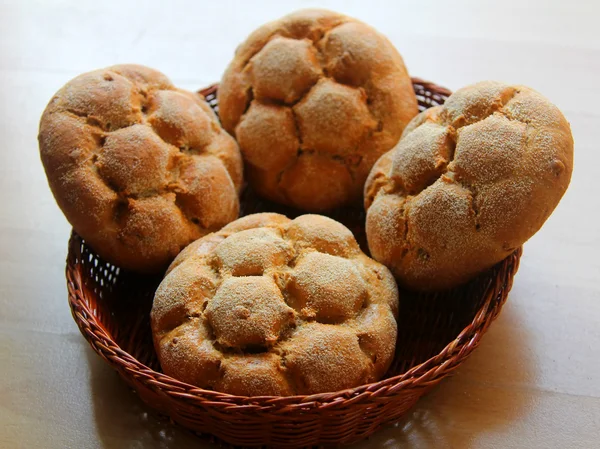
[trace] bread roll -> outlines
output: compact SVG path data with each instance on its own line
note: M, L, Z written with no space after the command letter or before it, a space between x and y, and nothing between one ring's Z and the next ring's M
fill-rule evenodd
M544 97L528 87L509 85L497 82L482 82L456 91L444 105L425 110L408 125L401 140L393 150L381 157L370 174L365 187L365 206L368 211L366 229L369 247L373 257L390 268L402 286L417 290L436 290L450 288L462 283L505 258L537 232L552 212L568 187L573 165L573 141L569 125L560 111Z
M243 396L312 394L349 388L381 379L393 359L397 331L398 291L390 271L361 252L351 232L341 224L323 216L303 215L292 221L281 215L265 213L247 216L191 244L175 259L155 295L151 316L155 347L164 372L182 381L205 388Z
M325 10L302 10L260 27L239 47L222 80L218 93L221 120L225 129L236 136L245 160L249 182L259 194L274 201L309 211L321 211L361 200L365 180L374 162L397 143L405 126L418 112L415 94L401 56L386 38L368 25L346 16Z
M132 65L120 65L79 75L57 92L46 108L40 122L39 141L41 157L50 186L58 204L73 227L104 259L123 268L143 272L154 272L165 268L187 244L237 218L239 209L238 195L242 182L242 161L236 142L221 128L215 115L201 96L175 87L163 74L147 67Z

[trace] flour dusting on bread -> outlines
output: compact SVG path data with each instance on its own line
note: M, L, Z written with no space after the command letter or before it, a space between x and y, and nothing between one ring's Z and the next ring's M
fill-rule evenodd
M375 258L390 267L402 285L413 289L434 290L456 286L503 259L527 240L540 228L558 203L569 183L573 164L573 142L568 123L557 108L535 91L523 86L510 86L495 82L482 82L457 91L441 106L424 111L408 125L400 143L374 166L365 186L365 206L367 210L367 235L371 252Z
M239 395L309 394L349 388L380 379L392 362L397 332L398 291L392 276L387 269L361 252L350 231L342 225L324 216L304 215L292 221L278 214L257 214L242 218L190 245L176 260L156 292L151 316L154 341L162 368L166 373L191 384ZM190 321L203 329L189 328ZM193 337L197 345L190 351ZM214 360L219 361L216 374ZM181 367L195 366L187 371Z
M242 162L236 142L221 128L215 115L198 95L178 89L161 73L143 66L119 65L81 75L62 87L49 103L41 119L39 138L41 156L51 188L59 205L74 228L102 257L121 267L144 272L155 272L165 268L181 249L189 243L237 218L239 210L238 194L242 184Z

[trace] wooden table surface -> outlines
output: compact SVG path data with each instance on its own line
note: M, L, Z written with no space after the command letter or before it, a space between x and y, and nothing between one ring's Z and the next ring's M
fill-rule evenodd
M401 423L384 429L356 447L477 448L600 448L600 249L598 152L600 139L600 49L599 2L583 0L392 2L361 1L318 3L363 19L390 37L404 57L411 74L435 81L452 89L488 78L528 85L540 91L562 109L573 128L576 162L571 185L563 200L541 231L526 244L522 264L506 307L472 357L418 404ZM163 70L180 87L199 88L219 79L237 44L259 24L301 7L318 5L314 2L147 1L136 4L125 1L0 1L0 13L0 373L0 448L187 448L211 446L153 416L107 365L89 348L70 316L63 269L70 227L51 197L39 158L36 138L39 116L55 91L78 73L118 63L137 62Z

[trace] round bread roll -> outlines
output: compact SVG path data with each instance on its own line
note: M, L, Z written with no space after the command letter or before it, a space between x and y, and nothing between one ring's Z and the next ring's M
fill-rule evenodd
M248 182L260 195L277 202L310 211L322 211L361 200L365 180L375 161L397 143L405 126L418 112L415 94L402 59L388 39L366 24L340 14L323 10L302 10L260 27L238 48L234 58L224 75L218 92L220 117L225 129L236 136L245 161Z
M393 358L397 333L398 292L394 279L388 269L362 253L351 232L338 222L319 215L303 215L292 221L281 214L265 213L246 216L191 244L175 259L155 294L151 317L154 342L162 368L166 374L193 385L241 396L313 394L350 388L378 380L387 370Z
M165 268L184 246L200 237L219 228L237 218L239 210L238 194L242 183L242 162L238 147L234 139L221 128L215 114L200 95L175 88L163 74L147 67L132 65L119 65L79 75L57 92L48 105L41 119L39 137L40 152L50 186L58 204L73 227L104 259L123 268L143 272L155 272Z
M370 251L374 258L388 266L402 286L416 290L437 290L450 288L460 284L505 258L537 232L555 208L568 186L573 166L573 140L568 122L557 108L537 92L524 86L512 86L497 82L482 82L459 90L448 98L445 104L422 112L409 124L397 146L376 163L365 185L366 231Z

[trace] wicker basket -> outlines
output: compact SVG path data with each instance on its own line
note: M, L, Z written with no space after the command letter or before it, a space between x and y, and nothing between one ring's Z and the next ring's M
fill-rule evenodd
M277 397L240 397L201 389L178 381L161 373L151 339L149 316L154 291L160 281L160 276L149 277L126 272L103 260L74 232L70 238L66 272L70 305L73 316L82 333L97 353L112 366L149 406L195 432L233 445L256 446L300 447L314 445L349 443L365 438L384 424L396 421L426 392L456 368L477 346L490 324L498 314L508 295L521 253L521 248L493 268L460 288L436 294L420 294L401 292L399 332L394 362L383 380L347 390L309 396ZM443 102L450 92L433 84L413 79L421 110ZM242 198L243 214L268 210L281 212L293 217L301 212L260 200L247 189ZM340 209L328 214L349 226L364 244L364 211L357 209ZM202 92L216 110L216 85Z

